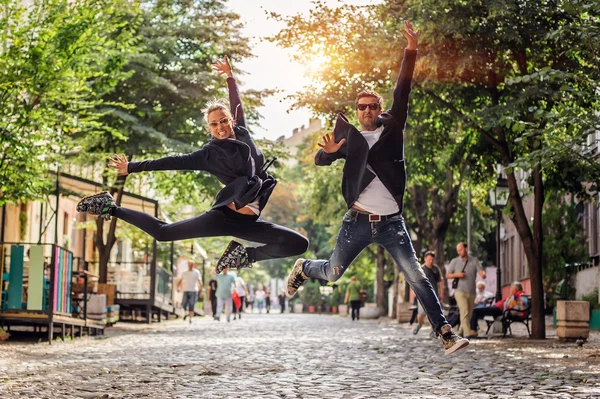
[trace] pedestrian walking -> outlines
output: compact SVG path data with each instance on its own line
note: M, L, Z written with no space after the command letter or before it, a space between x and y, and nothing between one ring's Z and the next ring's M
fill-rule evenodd
M216 293L217 301L217 313L216 320L219 322L224 308L225 306L226 312L226 318L227 322L230 322L232 311L233 305L232 294L235 288L235 277L228 273L229 269L223 269L221 273L216 275L217 281L217 289Z
M248 304L247 307L250 307L250 313L253 313L255 301L255 291L253 288L249 288L249 291L247 300Z
M192 153L139 162L129 162L124 154L109 157L109 167L117 170L120 176L147 171L170 170L200 170L213 174L225 187L219 192L211 209L197 217L173 223L164 222L149 214L118 206L107 191L84 198L77 205L78 211L100 216L108 220L112 216L138 227L159 241L173 241L204 237L231 236L265 245L254 247L245 247L236 241L231 241L218 262L215 271L219 274L225 267L239 269L249 267L256 261L287 257L304 253L308 247L308 239L293 230L259 219L276 184L276 180L266 172L275 159L266 162L262 153L256 146L247 128L242 104L229 61L227 57L212 65L215 71L226 75L229 92L229 108L223 103L216 101L210 102L203 111L212 136L211 140L199 150Z
M191 259L188 263L188 270L184 271L182 274L178 284L178 289L180 292L183 288L183 293L182 308L188 313L184 315L183 319L184 321L188 318L191 325L195 310L195 305L198 299L198 295L203 296L203 289L202 282L199 271L195 267L195 263Z
M217 317L217 299L216 295L217 287L218 286L214 271L212 272L211 273L211 279L208 284L207 291L208 289L207 297L209 298L211 305L211 309L213 318Z
M439 300L443 302L443 281L441 272L438 266L434 264L435 254L433 251L427 251L424 256L424 262L422 266L424 272L427 278L430 282ZM412 333L416 335L423 326L426 314L425 309L417 299L417 325ZM435 331L432 331L431 336L435 338Z
M236 320L236 315L241 321L241 316L245 302L245 299L248 293L246 285L242 277L239 276L235 278L235 290L238 295L240 299L241 304L239 308L234 307L234 320Z
M390 254L423 306L436 332L440 333L445 352L449 354L468 345L469 341L454 334L443 313L439 300L419 264L402 216L406 177L404 154L404 129L408 114L408 103L418 44L418 33L406 20L402 32L408 41L393 96L393 103L389 112L382 112L383 98L376 92L369 90L360 91L355 98L356 116L360 125L360 130L350 124L345 116L338 115L332 135L324 134L315 161L316 165L329 165L339 159L345 159L342 180L342 193L349 210L344 216L333 253L329 260L312 260L298 259L288 277L287 294L290 298L307 279L314 278L333 282L339 279L362 250L374 242L383 246Z
M283 288L280 292L279 296L278 294L278 298L280 309L280 313L284 313L286 304L285 303L286 298L285 291Z
M360 319L361 295L361 288L360 284L356 281L356 277L352 276L346 290L345 299L344 303L346 304L350 303L351 309L351 315L352 321Z
M476 279L478 273L485 280L486 274L479 260L475 257L469 255L467 244L462 242L457 245L456 249L458 256L452 260L446 268L446 278L452 281L452 286L460 315L460 325L458 333L466 336L470 336L470 328L469 324L473 312L476 295Z
M271 307L271 292L269 287L268 287L266 288L265 289L265 305L267 315L270 311Z
M262 285L261 284L257 290L256 289L255 296L258 310L259 314L261 314L265 304L265 300L266 294L264 290Z

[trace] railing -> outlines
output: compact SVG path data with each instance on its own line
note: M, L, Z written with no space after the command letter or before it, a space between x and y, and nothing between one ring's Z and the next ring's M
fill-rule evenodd
M43 313L48 314L51 319L54 314L85 319L86 315L86 308L84 298L88 298L85 292L82 299L72 294L72 287L83 281L87 287L87 275L83 269L83 263L76 259L69 250L54 244L46 244L11 242L0 242L0 287L2 294L0 298L0 312Z
M166 270L160 267L157 267L156 291L155 296L156 299L161 301L164 303L172 305L172 275Z
M151 290L152 280L151 272L152 268L151 261L141 261L139 262L109 262L108 267L108 283L116 285L116 298L126 300L151 300L154 296L154 299L166 304L172 304L172 276L170 272L159 266L156 267L156 280L154 292Z

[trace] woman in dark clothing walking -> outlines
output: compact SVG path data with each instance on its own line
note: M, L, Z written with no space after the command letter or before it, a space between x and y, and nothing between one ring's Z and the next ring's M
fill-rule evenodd
M128 162L124 155L111 156L109 167L118 170L119 175L156 170L202 170L212 173L225 186L218 194L214 204L210 210L196 217L175 223L167 223L145 213L116 206L113 198L107 191L81 199L76 210L108 218L113 216L136 226L159 241L171 241L214 236L231 236L265 245L254 247L245 247L234 240L230 243L217 264L216 272L220 273L224 268L250 268L253 262L269 259L288 257L304 253L308 247L308 241L305 237L290 229L259 219L260 213L265 206L276 184L276 180L266 172L274 160L265 163L264 156L255 145L246 127L244 112L236 83L227 57L214 63L213 70L226 75L229 92L230 109L220 102L210 102L203 111L212 136L208 144L193 153L139 162Z

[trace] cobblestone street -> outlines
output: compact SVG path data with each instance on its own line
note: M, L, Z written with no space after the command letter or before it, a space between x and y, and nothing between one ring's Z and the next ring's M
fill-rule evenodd
M209 318L197 318L191 325L181 320L152 325L122 324L108 330L106 337L78 339L52 345L10 342L0 346L0 398L233 398L242 397L265 398L595 398L600 398L600 345L597 334L582 348L552 340L532 341L521 339L474 340L467 349L452 356L445 356L440 341L429 338L427 328L414 337L409 327L395 324L387 320L352 322L348 317L286 314L247 315L240 321L216 322Z

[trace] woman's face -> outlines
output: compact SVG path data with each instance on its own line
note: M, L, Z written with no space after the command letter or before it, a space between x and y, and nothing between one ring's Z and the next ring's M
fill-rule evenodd
M227 113L222 110L216 110L209 113L208 118L208 123L211 134L217 139L222 140L227 139L234 136L232 120Z

